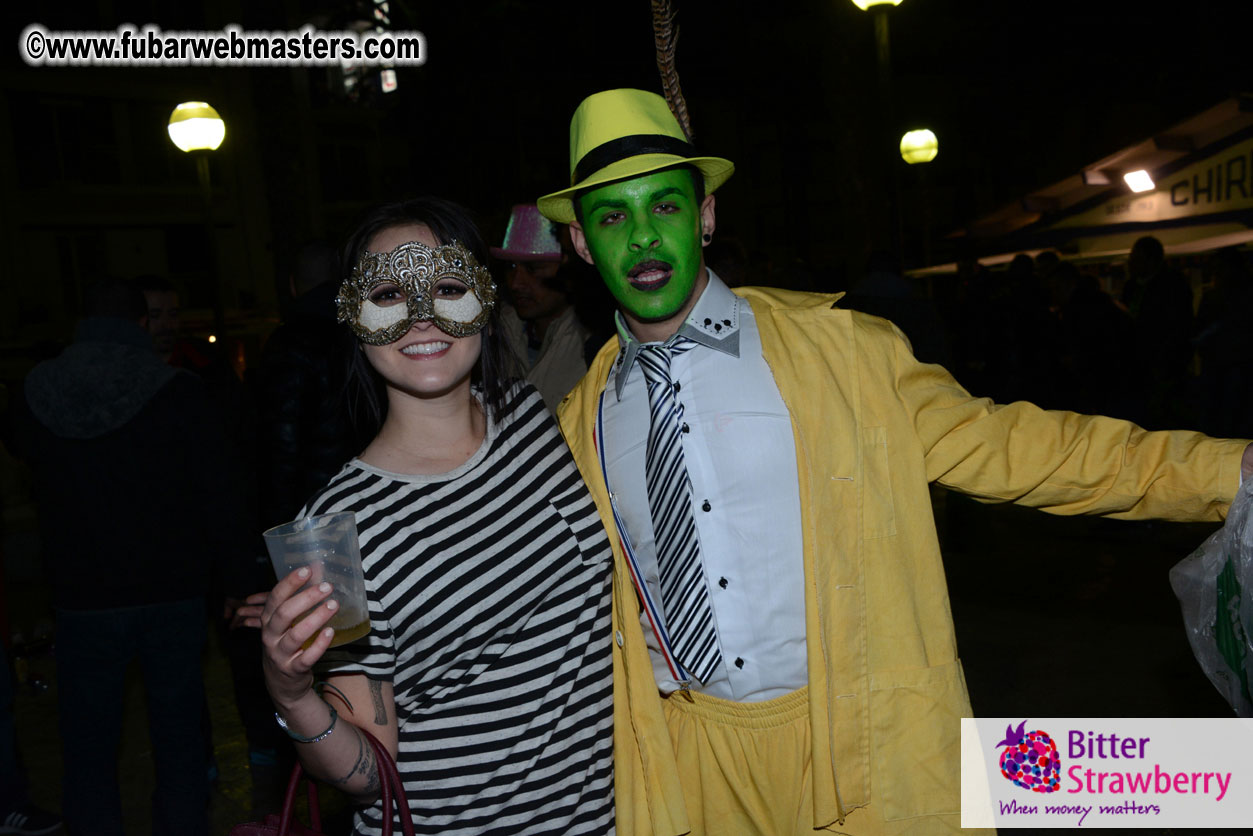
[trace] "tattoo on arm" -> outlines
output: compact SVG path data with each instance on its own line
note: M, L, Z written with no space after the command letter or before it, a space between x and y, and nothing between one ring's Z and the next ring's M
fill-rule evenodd
M382 695L382 682L370 679L368 685L375 713L374 722L376 725L383 726L387 724L387 714Z
M368 753L368 771L367 782L364 791L365 794L372 795L379 793L381 789L379 775L374 752L371 748Z
M366 784L360 795L372 795L380 791L380 786L374 751L366 742L363 736L359 734L355 734L358 744L358 751L356 761L347 774L341 778L331 779L330 783L339 786L345 786L357 775L366 775Z

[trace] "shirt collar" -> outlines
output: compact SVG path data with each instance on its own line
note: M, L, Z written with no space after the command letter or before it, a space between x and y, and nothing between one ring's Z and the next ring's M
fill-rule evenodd
M685 337L699 344L739 358L740 307L743 303L712 270L708 270L708 283L685 321L672 338ZM620 312L615 312L615 320L620 349L616 364L615 394L620 399L639 352L644 345L633 336Z

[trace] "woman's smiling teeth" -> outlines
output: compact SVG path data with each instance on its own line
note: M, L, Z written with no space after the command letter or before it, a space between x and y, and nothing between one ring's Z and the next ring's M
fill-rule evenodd
M450 347L450 343L442 341L433 341L411 344L401 349L401 352L407 355L429 355L438 353Z

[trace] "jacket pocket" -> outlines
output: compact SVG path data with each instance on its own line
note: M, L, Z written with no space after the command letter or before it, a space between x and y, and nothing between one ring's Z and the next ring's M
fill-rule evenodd
M960 718L970 715L969 700L960 661L927 668L882 672L871 675L872 803L882 803L882 815L889 821L922 816L956 814L960 813Z
M887 442L887 429L883 426L871 426L862 428L863 481L862 514L864 539L874 539L896 535L895 517Z

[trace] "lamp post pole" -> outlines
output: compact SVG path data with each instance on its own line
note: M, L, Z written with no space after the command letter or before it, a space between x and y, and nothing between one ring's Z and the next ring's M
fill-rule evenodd
M916 129L903 134L900 143L900 153L903 160L910 165L917 166L919 203L921 204L922 228L923 266L930 266L931 259L930 244L930 209L927 176L927 165L938 155L938 139L930 129Z
M886 138L893 135L895 128L891 73L889 15L891 9L903 0L851 0L859 9L870 12L873 19L876 45L879 95L879 128L875 144L875 156L890 182L889 244L892 250L899 255L903 242L903 229L898 166L892 154L884 148Z
M225 319L223 298L215 241L215 230L209 160L210 150L199 150L190 152L195 159L203 209L207 247L206 260L210 275L210 284L214 334L219 341L225 338Z
M889 4L881 3L870 8L874 22L880 93L885 102L891 103L891 64L890 57Z
M884 116L881 137L890 136L895 127L895 115L890 54L889 21L890 4L882 3L873 8L878 64L880 92ZM888 160L891 180L891 197L892 249L898 253L900 262L904 262L903 246L904 242L903 217L899 168L889 151L881 156Z
M220 341L225 336L225 316L220 273L216 254L209 155L219 147L225 136L225 124L217 112L205 102L184 102L176 107L171 115L167 128L174 145L194 157L202 205L206 238L206 257L210 274L210 286L214 333Z

